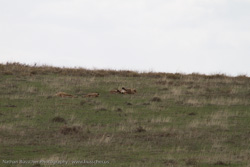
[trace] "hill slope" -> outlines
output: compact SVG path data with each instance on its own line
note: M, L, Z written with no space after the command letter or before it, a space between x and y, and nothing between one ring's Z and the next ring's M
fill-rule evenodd
M246 166L250 164L250 78L244 76L232 77L221 75L214 75L208 76L196 74L187 75L164 73L139 73L131 71L94 70L57 68L45 66L41 67L34 67L13 63L13 64L0 65L0 162L1 166L17 166L17 164L25 166L48 166L54 163L68 163L67 166L80 166L95 162L99 166L210 166ZM137 88L137 94L132 95L110 94L109 90L124 87ZM53 95L61 91L77 96L77 98L61 98ZM95 91L101 94L98 98L87 98L82 95ZM17 160L26 160L27 164L23 164Z

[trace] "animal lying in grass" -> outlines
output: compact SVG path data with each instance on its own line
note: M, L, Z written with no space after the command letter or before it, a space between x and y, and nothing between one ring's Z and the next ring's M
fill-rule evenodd
M111 90L110 93L115 94L135 94L137 92L136 89L126 88L122 87L122 88L120 91L119 89Z
M114 89L116 90L111 90L110 93L112 94L116 94L121 93L119 89Z
M89 93L84 96L85 97L99 97L99 93Z
M122 89L121 90L117 89L115 90L111 90L110 93L115 94L133 94L137 93L136 89L134 89L122 87ZM77 97L70 94L63 92L59 92L55 94L55 96L62 97ZM99 97L99 93L89 93L85 95L83 96L85 97Z
M110 93L113 94L126 94L126 91L122 89L121 90L117 89L113 90L111 90Z
M123 87L122 90L127 94L133 94L137 93L136 89L126 88Z
M64 92L59 92L57 93L53 96L64 97L78 97ZM99 93L89 93L83 96L84 97L98 97L99 95Z
M76 97L72 95L64 92L59 92L55 94L55 96L62 97Z

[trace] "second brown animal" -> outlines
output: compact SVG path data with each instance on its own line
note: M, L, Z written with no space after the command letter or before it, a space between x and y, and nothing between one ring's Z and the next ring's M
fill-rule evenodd
M85 97L98 97L99 95L99 93L89 93L84 96Z
M122 88L120 91L119 89L111 90L110 93L115 94L133 94L137 93L136 89L126 88L122 87Z

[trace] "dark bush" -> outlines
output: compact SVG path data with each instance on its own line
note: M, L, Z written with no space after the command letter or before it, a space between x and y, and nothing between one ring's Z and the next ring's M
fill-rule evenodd
M154 97L150 100L153 102L161 102L161 99L158 97Z
M147 131L141 126L140 126L136 128L135 132L139 132L139 133Z
M52 121L52 122L65 123L66 123L66 120L64 118L57 116L53 118Z
M72 134L78 134L79 133L81 128L77 126L67 127L69 126L65 126L61 128L60 131L61 133L65 135Z

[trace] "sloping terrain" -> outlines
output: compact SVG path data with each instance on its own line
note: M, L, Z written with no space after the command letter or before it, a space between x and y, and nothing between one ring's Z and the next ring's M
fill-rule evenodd
M54 164L58 166L80 166L87 165L92 166L94 162L98 166L173 166L177 167L188 166L210 167L225 166L250 166L250 78L245 76L229 77L221 74L208 76L196 74L185 75L181 74L159 73L139 73L131 71L97 70L58 68L46 66L39 67L23 65L16 63L0 64L0 166L50 166ZM110 90L123 87L136 88L137 94L110 94ZM58 92L65 92L77 97L59 97L53 96ZM97 91L101 96L94 98L88 98L83 95Z

